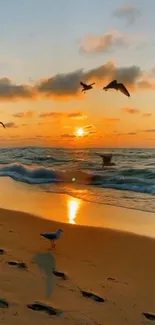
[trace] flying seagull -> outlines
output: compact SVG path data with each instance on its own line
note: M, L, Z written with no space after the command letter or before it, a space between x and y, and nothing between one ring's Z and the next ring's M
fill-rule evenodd
M51 247L54 248L56 246L55 241L60 238L61 234L63 231L62 229L58 229L58 230L59 231L55 232L41 233L40 235L45 238L51 241Z
M125 95L129 97L130 97L130 95L128 91L124 85L123 83L118 83L117 80L114 80L110 82L107 86L103 87L103 90L107 91L109 89L116 89L118 92L118 90L120 91Z
M2 123L4 122L0 122L0 124L4 127L2 128L6 128L4 124Z
M93 88L92 86L96 83L92 83L88 85L82 82L80 82L80 83L83 88L81 91L82 92L86 93L84 92Z
M111 163L112 155L113 154L101 154L97 153L97 155L98 155L102 158L103 162L102 164L104 168L104 166L113 166L116 164L112 162Z

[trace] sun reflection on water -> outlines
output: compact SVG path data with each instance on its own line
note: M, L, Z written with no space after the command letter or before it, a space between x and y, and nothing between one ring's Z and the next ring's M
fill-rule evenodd
M76 224L75 219L77 216L78 211L81 204L81 200L79 199L73 198L69 198L67 204L68 202L68 215L69 223L72 224Z

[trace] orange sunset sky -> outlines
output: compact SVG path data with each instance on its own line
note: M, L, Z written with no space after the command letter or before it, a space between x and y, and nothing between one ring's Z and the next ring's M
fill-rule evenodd
M4 0L1 6L0 17L1 45L0 60L0 120L6 124L6 130L0 127L0 146L25 146L80 147L154 147L155 143L155 45L154 24L155 1L151 0L147 2L142 0L123 2L119 0L110 1L106 0L81 0L77 1L71 0L44 1L40 0ZM115 78L124 83L131 94L130 99L119 92L113 91L103 92L102 87ZM85 94L81 93L80 81L87 82L95 82L94 88ZM82 136L77 136L79 127L83 132Z

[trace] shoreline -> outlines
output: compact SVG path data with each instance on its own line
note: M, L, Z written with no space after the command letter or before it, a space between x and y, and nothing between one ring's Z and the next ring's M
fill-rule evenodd
M142 235L155 238L155 214L150 212L143 212L138 210L122 208L114 206L95 203L88 202L68 195L69 194L49 193L44 192L36 186L26 185L20 182L16 182L9 178L0 178L0 207L6 209L17 211L26 212L44 219L75 224L73 226L82 225L100 228L108 228Z
M1 280L0 297L6 299L9 303L9 309L1 309L0 318L6 324L18 325L22 324L27 325L33 323L50 325L52 320L58 325L87 324L92 325L106 324L133 324L145 322L142 312L150 312L155 313L154 304L155 294L152 288L155 284L154 274L155 270L155 263L153 258L155 251L155 240L151 238L109 229L82 226L64 223L60 224L64 231L57 243L55 249L49 251L50 243L39 235L45 231L56 231L60 226L58 222L37 217L30 214L0 209L0 227L1 239L0 248L5 250L5 254L0 257L1 266L0 273ZM63 311L62 317L50 316L40 311L28 310L27 305L36 301L41 301ZM103 304L84 297L80 293L80 289L97 294L105 300ZM52 268L55 264L58 271L63 272L69 276L66 281L52 275ZM8 265L9 261L25 262L28 267L27 271Z

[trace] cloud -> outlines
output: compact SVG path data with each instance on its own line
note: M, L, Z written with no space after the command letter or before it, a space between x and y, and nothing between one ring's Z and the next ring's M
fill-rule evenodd
M26 99L31 99L35 96L35 92L33 88L34 87L32 87L25 85L19 85L13 84L9 78L1 78L0 81L0 99L3 100L9 100Z
M133 136L137 134L136 132L120 133L116 131L114 136L117 136L115 135L120 136Z
M123 110L127 113L132 114L136 114L140 113L140 110L135 108L123 108Z
M61 134L61 137L64 138L74 138L77 137L73 134Z
M153 116L152 115L152 113L143 113L142 116L147 117Z
M135 135L138 133L134 132L130 132L128 133L126 134L128 135L132 135L130 136Z
M82 128L86 129L90 129L94 128L94 126L90 124L91 125L87 125Z
M81 42L80 51L84 53L93 53L91 54L98 53L104 53L115 50L115 49L120 48L127 47L128 45L128 43L125 36L116 31L113 32L104 34L105 35L89 35L83 38Z
M51 117L57 119L67 118L72 119L80 119L78 120L86 119L87 117L86 115L80 112L67 113L63 112L50 112L48 113L44 113L40 114L40 117L43 118Z
M73 113L69 113L67 116L68 118L75 119L85 119L88 117L82 113L79 112L75 113L77 112Z
M96 67L96 68L85 71L82 69L77 70L64 74L58 74L54 76L47 79L41 80L36 86L36 91L41 95L47 97L52 97L55 99L70 99L74 98L79 94L80 86L80 81L88 82L95 81L100 84L104 85L104 83L108 82L113 79L117 79L129 86L134 87L137 81L138 81L142 74L141 68L137 66L123 67L119 67L117 68L113 62L108 62L103 65Z
M41 99L65 100L71 100L77 98L83 98L81 91L80 81L89 82L96 82L96 87L100 87L106 85L110 81L114 79L118 79L119 81L124 83L131 90L135 90L139 88L146 89L155 89L155 80L149 79L144 80L144 72L140 67L135 65L127 67L118 67L111 61L104 64L88 70L81 69L66 73L60 73L45 79L40 80L33 85L17 85L12 83L8 78L4 78L0 79L0 101L9 100L22 100L20 99L29 100L42 98ZM50 113L44 113L47 114L52 114Z
M24 112L20 112L12 115L14 116L12 117L21 118L29 118L33 117L34 113L33 111L28 111Z
M11 122L7 122L9 123L5 123L6 128L17 128L18 127L15 123Z
M150 133L155 132L155 129L147 129L145 130L141 131L143 132Z
M127 20L125 21L129 24L131 24L135 23L136 19L140 16L140 12L141 13L139 9L134 6L130 5L125 5L117 9L113 12L114 16L118 17L116 18Z

